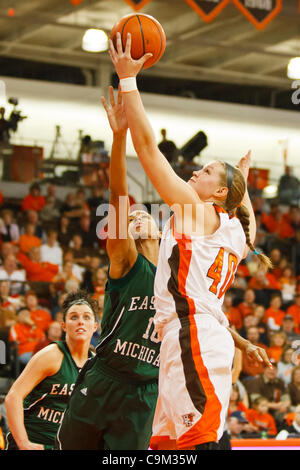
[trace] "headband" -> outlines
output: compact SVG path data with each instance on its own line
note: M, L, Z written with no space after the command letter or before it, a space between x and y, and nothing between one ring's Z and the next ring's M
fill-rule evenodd
M234 170L235 170L233 166L225 162L226 169L227 181L228 189L228 193L229 193L231 188L234 177Z
M81 305L83 304L89 306L91 309L91 306L89 302L84 299L77 299L79 300L75 300L70 303L68 309L72 306L75 305Z

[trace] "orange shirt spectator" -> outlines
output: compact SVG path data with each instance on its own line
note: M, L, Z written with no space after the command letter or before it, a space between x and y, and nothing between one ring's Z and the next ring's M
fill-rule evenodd
M32 247L41 246L41 239L35 236L34 234L35 230L35 226L34 225L30 223L26 225L26 229L24 234L20 235L19 242L18 241L20 250L24 253L29 253Z
M270 289L279 290L282 288L281 287L280 283L276 280L275 276L268 272L266 273L264 268L258 270L256 274L250 280L248 284L248 287L253 289L255 290Z
M31 185L29 194L23 199L21 207L22 211L33 210L38 212L45 206L46 202L45 197L40 194L40 188L38 184L35 183Z
M282 325L283 319L285 315L284 311L280 309L282 303L281 299L281 295L276 294L271 297L270 307L266 310L264 319L265 323L267 323L268 326L270 331L275 331L279 330Z
M37 295L32 291L30 291L26 293L25 298L26 305L30 311L31 317L31 318L37 326L45 332L48 328L52 322L52 318L50 314L50 313L43 309L39 308Z
M293 317L295 326L295 331L296 333L300 333L300 292L297 292L294 298L295 303L289 307L288 306L287 313Z
M294 236L294 231L292 227L287 220L283 215L279 209L278 206L274 207L269 214L262 213L262 221L269 233L276 234L280 238L288 238Z
M285 346L287 341L287 337L285 333L282 331L278 331L271 334L270 343L270 345L268 349L268 353L269 359L273 359L276 363L278 363L283 353L284 347Z
M253 315L255 307L256 307L255 300L255 293L253 289L248 289L245 291L243 301L238 305L238 309L242 317L243 318L244 318L249 315Z
M253 408L248 409L246 412L246 417L251 424L256 428L258 432L265 431L270 435L277 435L277 429L275 421L272 415L268 411L268 401L265 397L259 396L253 403Z
M228 308L225 308L225 310L223 310L229 322L230 326L235 326L236 329L239 330L242 328L243 324L242 316L238 308L232 306Z
M18 343L18 355L20 356L25 353L29 352L33 352L36 345L44 336L44 332L34 325L33 321L30 318L30 313L28 309L23 307L23 308L19 310L17 323L10 328L9 339L10 341L14 341Z
M29 256L28 256L21 252L18 253L17 257L20 262L23 266L26 272L26 276L28 281L35 282L52 282L53 279L58 272L59 268L58 266L47 262L41 263L40 260L40 247L35 247L30 250Z

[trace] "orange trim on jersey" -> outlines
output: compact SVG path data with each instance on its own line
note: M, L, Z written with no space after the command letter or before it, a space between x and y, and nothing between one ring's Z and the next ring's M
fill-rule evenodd
M227 211L219 206L215 204L213 204L214 207L217 213L227 213Z
M196 311L193 299L188 296L186 292L186 282L189 270L190 263L192 255L192 249L186 250L186 243L191 244L191 237L184 236L182 239L176 239L179 249L178 289L181 294L187 301L189 309L191 347L191 349L195 368L207 399L204 410L200 420L178 439L177 444L179 449L188 448L204 442L217 442L217 431L220 425L220 414L222 406L215 392L214 386L210 380L208 372L203 362L200 349L197 332L197 326L194 317Z
M162 446L158 445L161 444L163 442L167 442L171 440L170 437L171 436L151 436L149 447L152 450L159 450L157 449ZM162 450L164 449L159 449Z

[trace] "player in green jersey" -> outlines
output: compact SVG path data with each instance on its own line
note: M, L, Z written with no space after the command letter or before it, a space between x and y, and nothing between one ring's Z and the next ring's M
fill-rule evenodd
M79 373L90 355L89 349L92 336L97 327L97 303L84 290L68 294L63 304L64 319L62 327L66 334L65 341L59 341L51 344L34 355L28 363L7 394L5 401L8 424L10 431L7 436L7 450L40 450L53 448L58 428L62 420L63 414Z
M113 134L113 140L110 163L110 202L108 218L108 228L107 251L110 261L109 274L105 292L104 310L101 325L101 331L96 357L89 361L79 376L67 408L57 436L59 448L65 450L98 450L147 449L150 441L152 424L158 391L159 341L154 331L153 317L155 312L153 304L154 279L159 251L159 231L155 222L147 212L138 210L130 213L126 175L126 148L127 122L120 93L116 103L112 87L110 87L110 106L102 99Z

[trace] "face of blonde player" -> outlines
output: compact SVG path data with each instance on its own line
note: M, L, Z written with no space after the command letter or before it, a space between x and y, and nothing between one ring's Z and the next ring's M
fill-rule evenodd
M98 325L95 320L94 314L92 310L88 305L82 304L78 304L70 307L66 314L65 320L62 324L63 331L65 331L67 338L76 342L90 342L93 334L96 330Z
M224 172L223 164L217 161L214 161L207 164L200 170L193 172L193 175L187 183L195 190L202 201L212 201L214 194L218 189L222 189L220 183L222 172ZM227 188L223 188L224 196L225 198L227 193Z
M137 210L129 214L129 222L128 231L129 235L134 239L158 239L159 235L158 228L153 218L146 212Z

